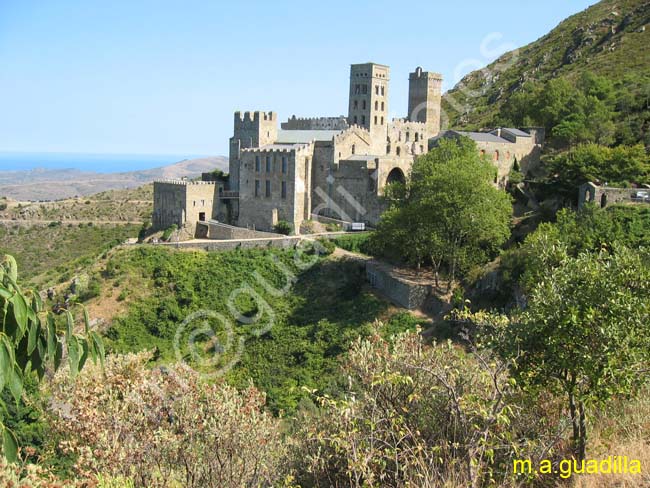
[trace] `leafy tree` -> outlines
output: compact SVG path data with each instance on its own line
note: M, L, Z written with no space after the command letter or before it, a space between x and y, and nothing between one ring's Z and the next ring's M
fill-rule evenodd
M565 153L560 154L549 162L550 170L559 175L560 182L575 193L575 188L583 183L591 181L606 183L613 185L621 185L630 182L642 183L650 181L650 159L642 145L628 146L620 146L613 148L595 144L580 145Z
M613 253L582 253L577 258L565 257L559 265L542 276L530 295L526 310L510 318L481 314L473 316L476 322L482 323L491 338L493 346L507 358L515 360L514 375L525 388L548 388L564 394L572 423L575 454L581 460L585 458L587 442L587 417L589 409L620 395L634 395L647 379L646 373L650 359L650 331L647 326L650 316L650 253L646 248L636 252L619 246Z
M463 273L472 265L487 261L509 237L512 208L509 195L497 189L493 184L496 169L491 163L479 154L474 143L465 137L458 140L441 139L437 147L414 162L411 177L404 186L398 185L390 196L393 200L392 206L382 217L376 233L372 236L373 246L388 256L401 257L418 267L427 262L431 263L437 273L443 268L447 270L453 282L458 272Z
M30 290L23 291L17 283L17 266L13 257L6 255L0 264L0 305L3 311L0 335L0 392L9 391L17 405L22 399L24 378L33 372L41 380L48 368L59 369L66 354L71 375L75 377L88 358L103 360L103 346L98 333L89 330L88 317L84 310L85 332L84 336L74 333L74 320L70 311L66 311L67 324L64 335L58 334L53 316L43 310L42 300L38 294ZM10 460L15 460L17 456L17 442L15 434L6 426L4 422L0 421L0 429L2 433L2 443L4 455ZM7 406L0 395L0 408L5 418L9 411Z

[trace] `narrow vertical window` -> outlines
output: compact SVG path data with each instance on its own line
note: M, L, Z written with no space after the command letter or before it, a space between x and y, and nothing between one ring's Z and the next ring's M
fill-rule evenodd
M271 197L271 182L270 180L266 180L265 183L265 196L268 197L266 198Z
M255 180L255 191L254 193L255 197L259 197L260 189L260 182L259 180Z
M256 172L260 172L260 156L256 155L255 158L255 168Z
M286 181L282 181L281 184L281 198L286 199L286 195L287 189L286 185L287 185Z
M266 172L269 173L271 172L271 157L272 156L268 155L266 157Z
M285 174L287 173L287 158L288 157L284 156L282 158L282 173Z

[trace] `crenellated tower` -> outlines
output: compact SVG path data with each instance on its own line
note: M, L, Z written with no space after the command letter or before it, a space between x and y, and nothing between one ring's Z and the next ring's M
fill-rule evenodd
M414 122L421 122L425 124L428 138L435 136L440 132L440 125L442 85L442 76L437 73L423 71L421 67L417 67L416 70L409 75L409 89L408 120Z
M234 128L233 135L230 139L229 166L229 184L230 190L239 191L239 168L242 149L250 148L254 148L273 143L277 140L278 128L277 113L270 111L271 112L256 111L243 113L238 111L234 113Z

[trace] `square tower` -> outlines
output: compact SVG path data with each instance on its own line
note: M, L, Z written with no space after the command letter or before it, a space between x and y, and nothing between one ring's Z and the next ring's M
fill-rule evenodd
M427 137L432 137L438 134L440 130L441 98L442 80L442 76L437 73L423 71L421 67L417 67L416 70L409 75L409 88L408 119L413 122L422 122L426 124Z
M390 67L374 63L351 64L348 121L349 125L358 125L365 128L371 132L385 132L388 122L388 96Z

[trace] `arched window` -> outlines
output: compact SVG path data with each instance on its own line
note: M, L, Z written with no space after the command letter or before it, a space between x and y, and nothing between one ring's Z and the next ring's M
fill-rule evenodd
M364 100L362 100L362 109L365 110L366 108L366 101Z
M375 101L375 110L378 110L379 108L379 102L377 101Z
M391 146L389 143L386 148L386 153L389 154L390 154L391 150Z
M374 123L376 126L378 122L378 118L375 114L374 119Z
M398 146L396 149L396 155L399 156L400 156L401 150L400 146L399 148Z
M384 118L382 115L381 120L381 125L385 124L384 123Z
M496 150L493 156L494 160L495 161L499 161L499 152L500 151Z
M410 140L410 132L407 131L406 134L405 142L409 142Z
M383 100L381 103L381 111L384 111L385 110L384 106L385 107Z
M418 142L419 140L419 133L416 132L415 135L415 142Z

